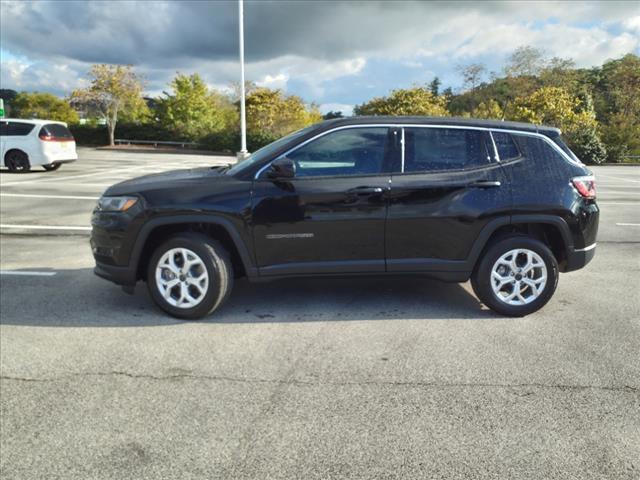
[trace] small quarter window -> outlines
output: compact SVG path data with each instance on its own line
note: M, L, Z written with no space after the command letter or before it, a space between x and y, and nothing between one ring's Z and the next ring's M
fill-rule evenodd
M499 157L501 162L508 161L520 157L521 155L519 150L511 135L509 133L494 131L492 131L493 140L494 140Z

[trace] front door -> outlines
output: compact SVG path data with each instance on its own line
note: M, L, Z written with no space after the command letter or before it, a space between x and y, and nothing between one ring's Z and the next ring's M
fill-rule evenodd
M488 131L470 129L432 126L428 127L404 127L403 132L404 153L394 167L391 190L389 194L386 247L387 251L387 270L391 272L414 271L464 271L470 267L464 264L482 228L494 218L510 214L511 192L501 167L494 156L491 138Z
M255 180L252 201L252 220L256 258L261 276L299 274L385 272L384 228L386 213L386 194L389 188L391 159L394 151L394 132L385 127L359 127L355 126L329 132L295 148L285 155L295 163L296 173L293 179L276 180L268 178L268 168Z

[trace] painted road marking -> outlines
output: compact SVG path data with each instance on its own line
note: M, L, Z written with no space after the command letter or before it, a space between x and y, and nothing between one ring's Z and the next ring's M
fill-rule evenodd
M57 272L35 271L18 271L0 270L0 275L4 275L25 276L53 276L57 274Z
M117 176L135 172L137 172L145 167L143 166L138 166L136 167L131 167L114 171L113 169L109 170L77 175L72 175L61 177L48 176L46 177L40 177L29 180L14 182L6 182L1 184L0 186L14 186L42 181L40 183L50 184L57 183L64 180L71 180L80 178L84 178L103 175L113 175ZM49 182L45 181L49 180Z
M101 197L87 196L82 196L60 195L55 195L33 194L22 194L4 193L0 193L0 196L5 197L14 197L35 198L58 199L86 200L97 200Z
M640 227L640 223L616 223L617 226L633 226Z
M7 229L35 230L59 230L90 231L93 227L77 226L72 226L34 225L7 224L6 224L0 224L0 228Z
M634 183L640 183L640 180L636 180L618 177L617 176L603 175L598 173L597 175L596 173L596 181L598 177L608 178L617 180L622 181Z

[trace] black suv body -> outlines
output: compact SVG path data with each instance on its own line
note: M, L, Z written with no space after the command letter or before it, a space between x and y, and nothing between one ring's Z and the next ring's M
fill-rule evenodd
M201 168L150 175L117 184L106 190L93 214L91 244L96 261L95 274L127 287L146 279L153 299L168 313L183 318L200 318L219 306L229 292L234 277L245 276L254 281L294 276L419 274L455 282L471 281L482 302L505 315L524 315L540 308L553 294L559 273L583 268L594 256L599 213L592 174L565 145L557 129L527 124L466 119L411 117L356 117L323 122L280 139L232 167Z

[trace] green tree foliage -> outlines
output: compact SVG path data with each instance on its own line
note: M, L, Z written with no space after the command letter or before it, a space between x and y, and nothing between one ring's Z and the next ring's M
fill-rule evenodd
M381 97L375 98L366 103L355 107L354 111L356 115L415 115L438 116L445 116L449 115L446 105L447 101L444 96L435 96L429 88L419 87L414 87L410 89L399 89L392 91L388 97Z
M598 135L596 118L592 106L592 102L583 100L560 87L542 87L531 95L516 99L513 112L513 119L538 124L554 126L562 130L566 139L577 155L586 162L593 163L602 163L606 157L605 148Z
M471 113L471 117L475 118L484 119L504 119L504 113L497 101L491 99L485 102L481 102Z
M92 65L89 75L90 84L87 88L76 90L71 94L71 103L81 109L89 116L94 115L106 121L110 146L114 144L115 129L120 116L126 116L128 120L144 119L148 112L146 104L142 97L143 85L142 79L135 73L132 66L101 64Z
M156 109L156 113L159 124L173 132L179 138L192 141L196 141L208 135L227 131L238 126L238 113L230 99L209 88L198 74L188 75L178 74L170 84L173 93L159 100Z
M249 93L246 99L247 131L254 134L263 133L277 138L322 120L322 116L316 105L307 106L300 97L293 95L285 95L282 91L262 87L255 89Z
M79 119L77 112L71 107L68 101L59 98L52 94L48 93L32 92L34 93L22 92L15 96L11 103L12 116L19 118L34 118L61 121L70 124L77 123Z

